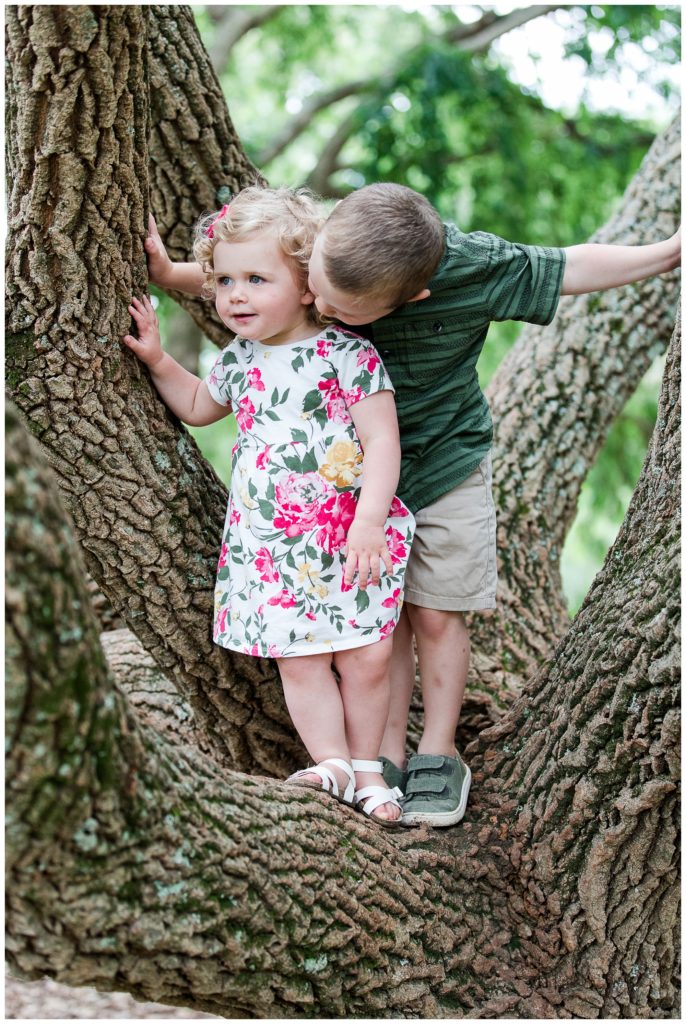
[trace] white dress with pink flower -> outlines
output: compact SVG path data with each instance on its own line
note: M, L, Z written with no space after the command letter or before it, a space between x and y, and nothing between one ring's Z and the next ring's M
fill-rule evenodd
M404 574L414 529L414 517L398 498L394 498L386 524L386 537L393 563L392 575L383 568L380 585L360 590L355 579L352 586L344 585L344 547L362 482L362 451L348 408L376 392L393 388L376 351L368 340L335 327L327 327L311 339L272 347L237 337L218 357L205 383L216 402L232 406L238 425L238 439L233 451L231 488L215 591L214 639L219 645L253 655L279 657L330 652L371 644L392 632L400 614Z

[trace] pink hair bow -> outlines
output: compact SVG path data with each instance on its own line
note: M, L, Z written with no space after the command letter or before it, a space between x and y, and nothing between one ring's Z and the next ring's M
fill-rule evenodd
M214 235L214 226L217 222L225 217L229 209L230 204L225 204L221 209L217 215L210 224L206 230L206 237L212 239Z

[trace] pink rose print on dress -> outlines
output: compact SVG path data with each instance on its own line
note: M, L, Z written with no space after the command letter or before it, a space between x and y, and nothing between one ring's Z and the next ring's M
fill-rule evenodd
M241 518L240 513L232 504L231 508L229 521L230 525L234 525L239 523Z
M265 388L260 369L254 368L247 371L246 376L250 387L251 387L258 391L264 391Z
M393 594L382 602L382 606L388 608L393 608L398 606L400 602L400 596L401 592L400 587L394 590Z
M218 563L218 568L225 567L228 562L229 548L227 544L222 544L220 555Z
M330 378L319 382L318 387L321 392L325 402L328 418L333 422L346 425L351 422L351 418L347 410L344 394L336 378Z
M367 397L366 391L365 393L359 385L351 389L343 392L344 397L347 407L355 404L361 400Z
M270 551L265 547L257 550L255 557L255 565L260 579L266 582L273 583L279 580L279 572L275 569L272 557Z
M258 469L265 469L271 460L270 455L270 445L266 445L264 449L258 454L256 461L256 465Z
M399 531L390 526L386 531L386 540L393 563L397 563L406 559L408 555L405 538Z
M317 350L316 348L317 355L323 358L327 357L329 355L331 348L331 342L323 338L319 338L317 344Z
M285 479L277 484L275 490L275 515L273 521L274 528L284 530L286 537L296 537L319 526L319 513L322 505L335 494L334 488L315 471L304 474L290 473Z
M369 373L373 374L376 367L380 362L380 358L375 350L371 348L364 348L359 353L357 359L357 366L365 366Z
M215 638L226 631L226 622L228 614L228 607L220 610L216 618L215 631Z
M396 623L391 620L382 627L380 631L380 636L383 638L387 637L395 629Z
M231 456L233 457L236 453L238 450L239 446L237 441L233 446L231 450Z
M399 517L398 518L406 517L409 515L409 511L397 496L394 496L389 512L389 518Z
M310 611L306 613L305 617L312 621L316 621L316 614Z
M352 494L348 492L335 494L321 506L318 516L318 523L321 527L316 536L316 543L331 556L345 545L348 532L356 511L356 500Z
M279 594L269 598L267 603L271 606L280 606L283 608L290 608L295 606L297 602L294 594L283 588Z
M252 428L254 422L252 415L255 411L255 407L247 396L238 401L239 408L236 414L236 420L239 429L244 432Z

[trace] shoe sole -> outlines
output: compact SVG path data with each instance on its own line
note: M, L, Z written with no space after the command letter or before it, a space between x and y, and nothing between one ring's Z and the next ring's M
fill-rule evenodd
M458 823L465 815L471 783L471 770L465 765L466 772L462 787L460 802L455 810L442 812L404 812L400 820L402 825L414 825L425 824L437 827L447 827Z

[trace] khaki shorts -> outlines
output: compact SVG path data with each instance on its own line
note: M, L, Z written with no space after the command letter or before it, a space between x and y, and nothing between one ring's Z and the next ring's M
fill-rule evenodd
M464 611L494 608L497 582L496 555L496 520L492 492L491 458L489 453L473 473L455 488L416 514L416 529L405 577L404 598L406 602L423 607L441 610Z

